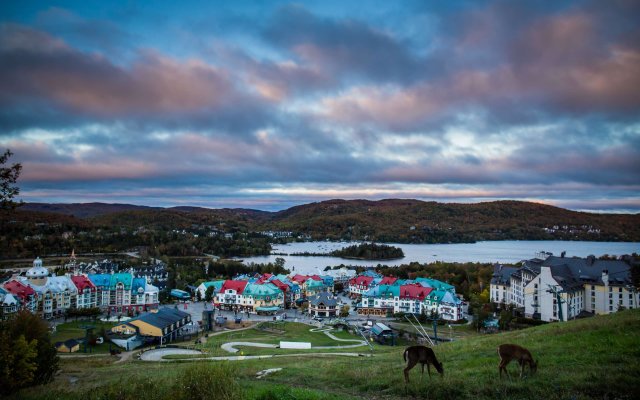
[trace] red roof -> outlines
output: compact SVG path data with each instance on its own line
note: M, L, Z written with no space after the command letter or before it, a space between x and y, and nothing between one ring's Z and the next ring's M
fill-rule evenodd
M374 279L373 277L367 276L358 276L350 280L350 284L359 285L365 286L368 287Z
M396 282L398 278L394 277L385 277L387 276L383 277L379 284L382 285L392 285Z
M309 277L305 275L296 274L292 279L294 281L300 284L303 284L307 279L308 281Z
M89 278L83 275L79 275L77 276L72 276L71 279L80 292L84 291L84 289L89 288L92 292L96 291L96 287L91 281Z
M318 281L322 281L322 278L317 275L313 275L308 278Z
M400 290L400 299L417 299L422 301L434 288L426 288L421 285L417 284L410 284L406 285L401 285Z
M286 284L277 279L274 279L268 282L274 285L279 289L284 292L286 292L289 290L289 286Z
M5 283L4 287L10 294L18 296L22 300L26 299L29 296L35 296L36 292L29 286L25 285L20 282L16 280L12 280Z
M220 290L220 293L224 293L226 290L230 289L235 290L238 294L242 294L245 288L248 283L248 281L231 280L226 280Z

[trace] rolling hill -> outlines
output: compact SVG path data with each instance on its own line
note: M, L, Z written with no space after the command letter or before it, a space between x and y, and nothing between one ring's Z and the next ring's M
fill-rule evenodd
M427 202L416 200L389 199L379 201L357 200L332 200L296 206L279 212L270 212L247 209L211 209L196 207L161 208L119 204L88 203L84 204L48 204L36 203L24 205L16 215L33 220L39 215L51 218L53 214L73 216L79 224L90 224L96 226L122 226L135 227L144 226L162 229L186 229L196 226L215 226L219 228L246 231L281 230L308 235L315 239L348 240L366 239L384 242L427 243L470 242L484 240L582 240L605 241L640 241L640 214L598 214L573 211L537 203L514 201L500 201L469 204Z

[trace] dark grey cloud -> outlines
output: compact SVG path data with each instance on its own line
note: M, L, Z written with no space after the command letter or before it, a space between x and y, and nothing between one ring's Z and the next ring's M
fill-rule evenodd
M365 23L354 20L341 20L317 16L300 6L294 5L280 8L264 33L266 40L278 47L286 48L304 62L317 65L328 74L346 78L367 78L378 82L391 81L405 82L414 80L423 74L428 68L427 64L411 52L407 45L394 38L390 33L378 30Z

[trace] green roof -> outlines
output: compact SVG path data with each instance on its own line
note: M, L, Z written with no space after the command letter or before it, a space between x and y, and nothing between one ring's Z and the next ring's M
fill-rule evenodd
M266 307L256 307L256 311L272 312L279 311L280 309L280 307L276 306L270 306Z
M116 273L111 275L110 284L110 290L115 290L118 283L122 283L125 290L131 290L133 275L129 273Z
M440 302L447 292L448 291L440 290L433 290L426 298L426 299L431 301Z
M282 295L282 291L273 285L249 283L246 286L243 293L244 296L252 296L253 298L262 299L268 296L274 299L281 295Z
M425 283L430 287L431 287L436 290L441 290L450 291L455 289L455 287L454 286L444 282L435 279L429 278L418 278L414 281L421 284Z
M305 282L304 286L307 288L317 288L325 286L323 285L325 284L321 281L317 281L313 279L309 279Z

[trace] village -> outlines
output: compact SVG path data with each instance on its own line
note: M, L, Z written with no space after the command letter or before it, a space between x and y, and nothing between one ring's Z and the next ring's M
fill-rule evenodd
M189 291L172 289L169 300L161 304L160 289L150 282L165 286L166 274L159 266L119 271L115 264L106 260L92 265L77 264L73 255L65 274L55 277L38 257L30 268L9 278L0 285L1 318L6 321L22 309L49 321L54 330L73 317L95 322L100 319L102 337L93 330L55 343L59 352L87 351L93 345L109 346L111 352L189 341L211 332L238 329L264 321L297 322L317 327L341 325L351 329L352 334L384 344L395 344L398 337L421 342L438 340L436 325L468 323L474 318L469 313L469 304L451 284L430 278L402 279L382 275L370 269L360 273L345 267L327 270L320 274L244 274L188 286ZM563 321L639 307L640 298L630 281L630 259L610 260L557 256L542 251L536 258L522 261L519 266L495 265L490 287L490 302L499 310L507 307L532 319L548 322ZM412 329L392 328L398 320L410 324ZM433 322L434 330L427 332L421 323ZM484 325L490 327L496 321L488 318Z

